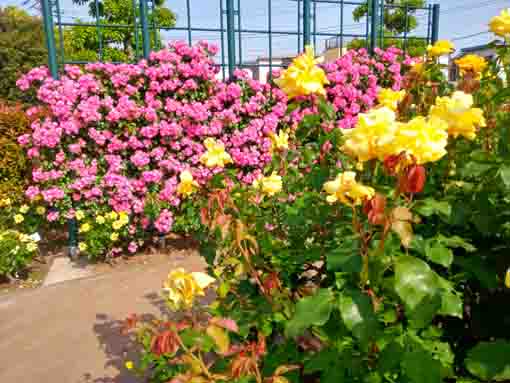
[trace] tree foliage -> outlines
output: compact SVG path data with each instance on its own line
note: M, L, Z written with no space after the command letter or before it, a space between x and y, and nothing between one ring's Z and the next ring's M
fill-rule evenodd
M23 74L27 72L34 67L45 64L47 56L44 40L44 34L42 24L40 18L31 16L23 10L13 6L0 8L0 98L13 102L20 101L25 102L29 102L33 99L31 94L26 94L22 95L16 87L16 80Z
M384 48L395 46L400 48L404 48L413 56L420 56L425 52L426 42L422 39L409 37L406 44L401 38L396 38L404 33L408 33L414 30L418 27L418 20L416 16L417 8L421 8L425 6L425 0L385 0L384 19L384 37L389 36L384 41ZM371 17L371 0L369 0L364 4L360 5L353 10L353 17L356 22L367 16ZM366 42L361 39L355 39L350 45L351 48L360 48L365 46ZM390 6L398 6L396 9Z
M106 27L98 30L95 22L89 22L78 19L74 22L82 25L69 27L64 30L64 48L66 60L85 61L94 61L100 59L107 61L126 61L133 60L136 55L136 43L137 37L139 42L139 50L141 50L141 31L136 37L135 22L139 17L139 7L133 8L133 0L100 0L96 10L96 2L91 0L72 0L76 5L88 5L89 15L95 19L99 18L101 24L119 25L119 27ZM149 12L147 23L151 26L155 25L167 28L174 26L176 21L176 16L170 9L163 6L164 2L160 0L155 2L153 12ZM151 31L151 46L156 47L161 46L161 37L159 32ZM102 49L102 56L98 54Z

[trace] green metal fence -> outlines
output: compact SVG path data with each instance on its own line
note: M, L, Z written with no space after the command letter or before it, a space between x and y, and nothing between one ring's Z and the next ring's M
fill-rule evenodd
M301 51L305 45L312 44L317 48L320 42L325 40L325 48L341 48L351 39L362 39L371 51L384 44L384 40L389 38L383 30L385 10L399 8L406 16L421 11L420 19L425 28L422 34L414 35L406 32L390 38L403 41L403 49L409 39L424 40L427 44L437 40L439 24L439 5L431 5L421 8L413 8L387 3L383 0L354 1L340 0L256 0L173 0L167 0L165 5L172 9L178 9L178 18L183 22L171 27L157 25L153 16L156 8L155 0L132 0L132 22L126 24L108 23L99 15L85 22L78 20L64 20L65 13L62 7L65 0L41 0L49 55L48 63L52 74L56 77L61 66L70 63L81 64L89 61L71 59L65 50L66 31L72 28L91 28L95 29L99 43L97 51L97 61L105 61L104 52L108 45L103 36L108 30L131 30L134 37L134 48L130 60L134 61L143 57L148 58L150 52L161 48L160 40L169 32L181 32L190 45L198 34L210 33L218 35L220 50L218 65L222 68L224 77L233 72L236 67L276 67L286 64L282 61L275 63L275 40L284 36L293 37L296 50L287 56L294 56ZM266 39L266 63L253 63L244 56L247 40L262 37ZM219 11L210 17L210 25L195 25L192 19L192 9L207 12L207 6L213 6ZM346 25L351 10L355 7L365 4L369 7L365 17L357 23L358 31L352 32L353 24ZM328 30L320 29L320 11L323 6L328 6L327 13L339 15L338 23ZM255 3L263 8L264 26L246 27L251 17L250 12ZM294 27L279 27L274 23L276 18L286 17ZM102 0L81 0L99 9ZM287 7L283 15L280 9L274 7L283 4Z

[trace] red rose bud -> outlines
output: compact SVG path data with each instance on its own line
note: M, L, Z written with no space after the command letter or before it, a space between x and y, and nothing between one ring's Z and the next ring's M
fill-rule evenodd
M370 200L366 201L363 207L364 214L367 214L369 222L373 225L384 225L386 221L385 211L386 205L386 199L383 195L377 194Z
M391 175L395 175L397 172L397 168L401 160L401 156L399 155L392 155L385 158L383 163L384 165L385 170Z
M426 170L423 166L419 165L413 165L408 168L407 174L403 175L400 181L400 188L401 192L408 193L417 193L421 192L424 188L426 180Z
M281 283L279 279L278 275L276 272L270 273L272 274L267 275L263 282L264 289L268 292L270 292L275 289L280 289L281 287Z

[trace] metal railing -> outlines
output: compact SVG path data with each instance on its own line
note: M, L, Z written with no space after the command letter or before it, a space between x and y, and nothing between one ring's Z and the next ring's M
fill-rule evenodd
M432 43L438 39L439 17L440 9L438 4L420 8L411 8L399 5L385 4L384 0L368 0L369 9L363 20L356 24L363 31L354 33L346 27L351 28L353 24L346 26L347 7L365 5L367 1L327 0L259 0L261 5L265 5L264 15L267 28L245 28L245 21L251 16L243 13L243 5L253 5L253 0L180 0L185 2L184 12L178 16L186 20L185 25L168 27L156 24L154 14L156 7L153 0L133 0L133 22L129 24L113 24L105 22L98 14L89 23L78 20L63 21L62 0L42 0L42 9L49 57L48 62L52 75L57 76L59 67L67 63L81 64L88 61L73 60L65 55L65 32L71 28L95 28L99 42L97 56L97 61L104 61L104 32L110 30L132 30L134 37L134 52L130 61L135 61L142 57L148 58L150 52L161 48L158 37L163 32L174 31L184 32L188 43L193 43L195 34L214 33L220 36L220 54L218 65L222 67L224 77L231 75L236 67L271 67L280 65L274 63L275 39L284 36L293 36L297 41L295 55L302 51L304 46L311 44L317 47L319 38L325 40L325 48L343 48L349 40L358 39L363 40L370 51L384 44L385 39L402 40L404 49L407 41L413 39ZM426 26L426 34L415 36L406 31L398 36L386 36L384 29L384 15L386 9L399 8L404 9L407 24L407 15L420 11L425 13L422 18ZM191 7L203 5L205 1L219 4L219 25L211 26L197 26L192 24ZM262 64L243 59L244 39L267 37L267 63ZM318 26L319 7L325 5L337 8L340 23L331 30L321 30ZM274 4L284 2L296 8L293 15L289 13L288 19L297 26L293 28L275 28L274 21L275 13ZM171 10L178 0L167 0L166 4ZM101 0L90 0L98 8Z

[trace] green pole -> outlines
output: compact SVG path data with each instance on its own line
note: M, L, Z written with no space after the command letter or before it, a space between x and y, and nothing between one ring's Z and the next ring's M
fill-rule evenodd
M226 3L227 25L227 37L228 61L229 77L232 78L234 73L235 67L235 44L236 46L235 37L235 21L234 0L227 0Z
M46 43L48 51L48 66L51 74L53 78L58 79L58 70L56 48L54 32L54 27L51 10L50 0L42 0L41 7L44 25L44 29L46 38Z
M147 0L140 0L140 19L142 31L142 35L143 55L145 59L149 59L151 47L150 46L150 39L148 23L148 13Z
M304 47L311 44L311 0L303 0L303 28L304 40L303 38Z
M377 40L378 26L379 18L378 14L379 10L379 0L372 0L371 3L370 15L371 17L370 43L370 53L374 55L375 49L377 46Z
M432 14L432 30L431 43L434 44L439 38L439 26L440 8L440 4L435 4L433 5Z

